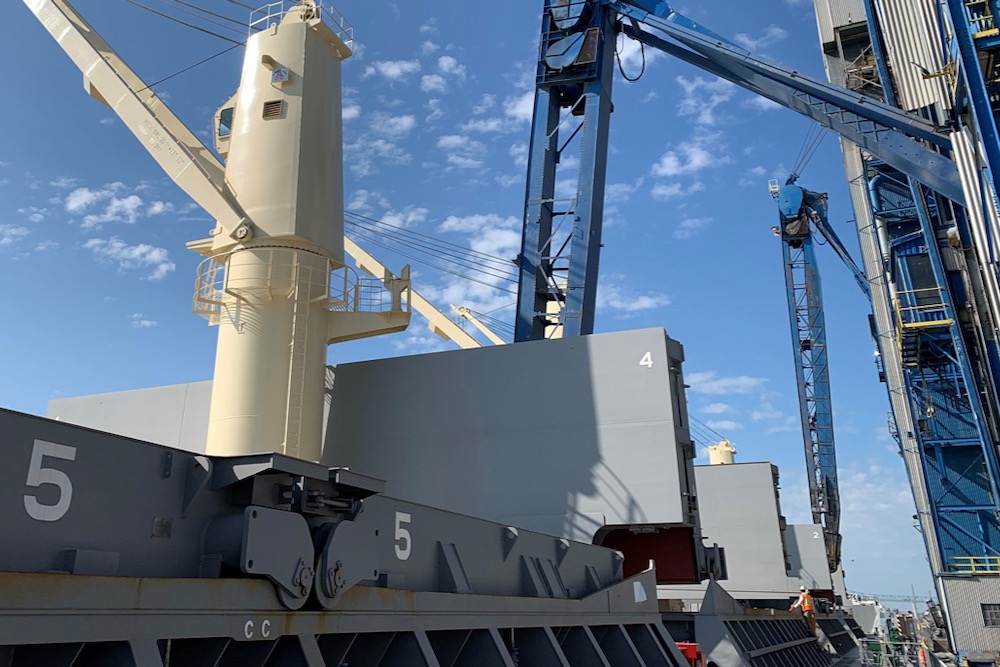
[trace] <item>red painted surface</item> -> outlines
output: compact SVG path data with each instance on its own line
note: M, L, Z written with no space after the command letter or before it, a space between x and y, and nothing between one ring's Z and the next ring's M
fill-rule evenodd
M702 667L702 656L699 645L695 643L690 643L678 642L676 644L680 652L691 667Z
M662 528L655 532L633 532L627 529L618 529L610 531L601 542L603 546L621 551L625 556L623 571L626 578L647 569L650 560L655 561L657 584L678 584L697 583L701 580L694 554L694 543L692 529L687 527L674 528Z

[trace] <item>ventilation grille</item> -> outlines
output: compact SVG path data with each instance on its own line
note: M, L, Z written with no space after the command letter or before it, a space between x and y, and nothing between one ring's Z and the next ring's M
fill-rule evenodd
M276 100L274 101L268 101L264 103L262 115L263 119L272 119L281 117L283 109L283 100Z

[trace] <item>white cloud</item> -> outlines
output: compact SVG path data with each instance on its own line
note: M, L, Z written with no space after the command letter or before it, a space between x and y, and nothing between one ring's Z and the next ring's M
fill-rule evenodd
M480 168L484 165L484 161L479 159L463 155L449 154L446 158L447 164L462 169L476 169Z
M448 55L445 55L438 58L438 70L445 74L460 80L464 80L466 76L466 67L453 57Z
M66 211L72 213L80 213L101 199L109 197L114 193L108 188L100 190L92 190L88 188L78 188L70 193L67 197L64 204Z
M17 212L27 217L26 218L33 223L38 223L43 221L48 211L47 209L39 208L30 205L29 207L19 208Z
M99 124L107 126L115 123L117 119L114 117L105 117L105 118L100 119Z
M444 115L444 111L440 99L435 98L428 100L426 107L428 110L428 114L425 118L425 122L430 123L436 121Z
M530 122L533 116L534 102L534 91L529 91L519 96L507 98L504 104L504 109L505 115L515 120L523 122Z
M69 177L61 177L51 182L50 181L49 185L62 189L67 189L74 186L78 180L77 178Z
M443 76L436 74L432 74L422 76L420 85L420 89L425 92L438 92L443 93L447 91L447 82Z
M713 430L722 432L741 429L744 427L741 423L731 420L711 420L706 422L706 426Z
M420 70L420 63L416 60L399 60L395 61L377 61L366 68L362 78L367 78L373 75L378 75L392 82L403 81L407 75L415 73Z
M347 104L342 109L342 119L345 121L353 120L359 117L361 113L361 107L356 104Z
M619 275L607 275L599 282L596 297L597 308L615 310L623 313L630 314L662 307L667 305L671 302L669 297L665 294L653 292L639 293L633 292L620 284L626 277Z
M765 97L758 95L753 95L744 101L743 105L752 109L760 111L768 111L780 109L782 106L775 102Z
M719 166L728 162L729 158L724 152L725 146L721 144L718 133L699 133L682 143L668 149L652 167L651 171L653 175L661 177L672 177L696 173L705 169Z
M417 29L421 33L433 33L437 32L437 26L436 28L437 20L435 17L431 17L423 24Z
M711 403L698 409L698 412L704 414L722 414L733 411L733 407L728 404L720 402L714 402L716 403Z
M60 246L57 242L50 240L46 240L38 243L35 248L35 251L39 252L43 252Z
M745 375L719 377L716 371L691 372L685 376L686 383L690 385L692 392L713 395L749 394L760 390L766 382L766 378L753 377Z
M688 79L679 75L675 80L680 84L683 94L677 108L679 116L693 116L697 125L710 126L716 124L715 109L732 98L737 90L736 85L723 79L699 77Z
M746 33L737 33L734 37L735 42L750 51L757 51L765 47L782 40L787 36L787 32L783 29L775 24L771 24L764 29L759 37L753 37Z
M346 208L356 212L369 212L373 211L376 205L384 209L390 208L389 202L381 193L364 189L360 189L355 191L348 203Z
M0 225L0 246L4 246L13 244L23 237L28 235L30 231L27 227L6 224L4 225Z
M489 118L483 118L471 119L465 122L461 127L462 130L468 132L479 132L483 133L498 132L504 132L508 130L508 125L505 120L497 117L491 117Z
M362 135L355 141L345 146L345 162L349 163L352 171L361 176L367 176L377 173L376 161L399 165L408 164L412 159L412 155L394 143L382 138L373 139L367 135Z
M475 233L494 228L520 228L521 221L513 216L502 217L492 213L490 214L477 214L465 216L449 216L436 228L440 232L456 232Z
M152 202L149 206L146 212L146 216L151 216L160 215L168 212L173 211L174 207L172 203L157 200Z
M492 94L486 94L481 98L480 102L473 107L473 114L480 115L493 108L495 108L497 101L496 96Z
M769 401L761 401L759 408L754 410L751 414L751 419L755 421L776 420L784 417L783 411L774 407Z
M85 229L93 228L109 222L119 222L134 223L138 219L143 203L141 198L134 194L121 198L112 195L103 212L84 216L81 227Z
M674 238L680 240L685 240L693 238L699 234L704 229L711 224L713 218L684 218L678 224L673 233Z
M448 164L461 169L476 169L482 167L484 163L482 156L485 152L485 145L464 135L445 135L439 138L436 145L446 153L446 160Z
M384 214L381 218L382 222L400 227L411 227L427 220L429 210L425 207L409 206L398 212L394 211L390 211Z
M508 154L512 157L515 166L519 168L526 168L528 161L528 144L524 143L517 143L511 145L508 150Z
M131 319L132 327L141 329L146 328L151 328L157 326L159 322L145 318L142 313L133 313Z
M677 183L671 183L667 184L661 183L654 184L650 192L652 198L661 201L668 200L674 198L686 196L704 190L704 185L700 182L695 182L687 186Z
M92 238L85 242L82 247L91 250L99 261L116 264L120 270L139 270L148 271L146 278L150 280L160 280L176 268L175 264L169 260L169 254L166 249L145 244L129 245L117 237L106 239Z
M397 139L403 137L416 127L416 118L412 115L405 115L395 116L381 112L373 115L371 123L371 128L376 132Z
M437 51L440 47L432 41L427 40L421 44L421 53L424 55L429 55Z

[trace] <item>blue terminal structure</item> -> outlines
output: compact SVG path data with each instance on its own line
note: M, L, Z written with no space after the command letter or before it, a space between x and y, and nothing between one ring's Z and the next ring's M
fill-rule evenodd
M612 81L610 45L618 31L800 113L841 136L865 267L862 281L871 287L872 324L892 408L892 423L909 476L930 566L949 624L950 639L959 653L1000 647L1000 627L992 627L987 608L1000 607L1000 475L997 458L1000 418L996 387L1000 381L1000 276L997 271L1000 230L994 175L1000 166L1000 148L994 115L1000 31L993 21L998 2L854 0L817 0L817 13L830 83L755 56L654 0L545 0L526 193L515 341L589 334L593 329ZM579 154L578 195L563 202L555 198L556 174L571 147ZM906 50L931 43L929 60Z

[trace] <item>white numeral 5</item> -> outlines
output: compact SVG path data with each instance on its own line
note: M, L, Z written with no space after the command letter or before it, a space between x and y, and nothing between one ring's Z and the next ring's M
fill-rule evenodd
M74 461L77 448L35 439L30 462L25 486L36 488L46 484L55 485L59 490L59 498L55 504L50 505L42 504L33 494L25 494L23 499L26 512L32 518L39 521L50 522L59 521L69 509L72 498L72 483L67 474L61 470L41 466L45 457Z

